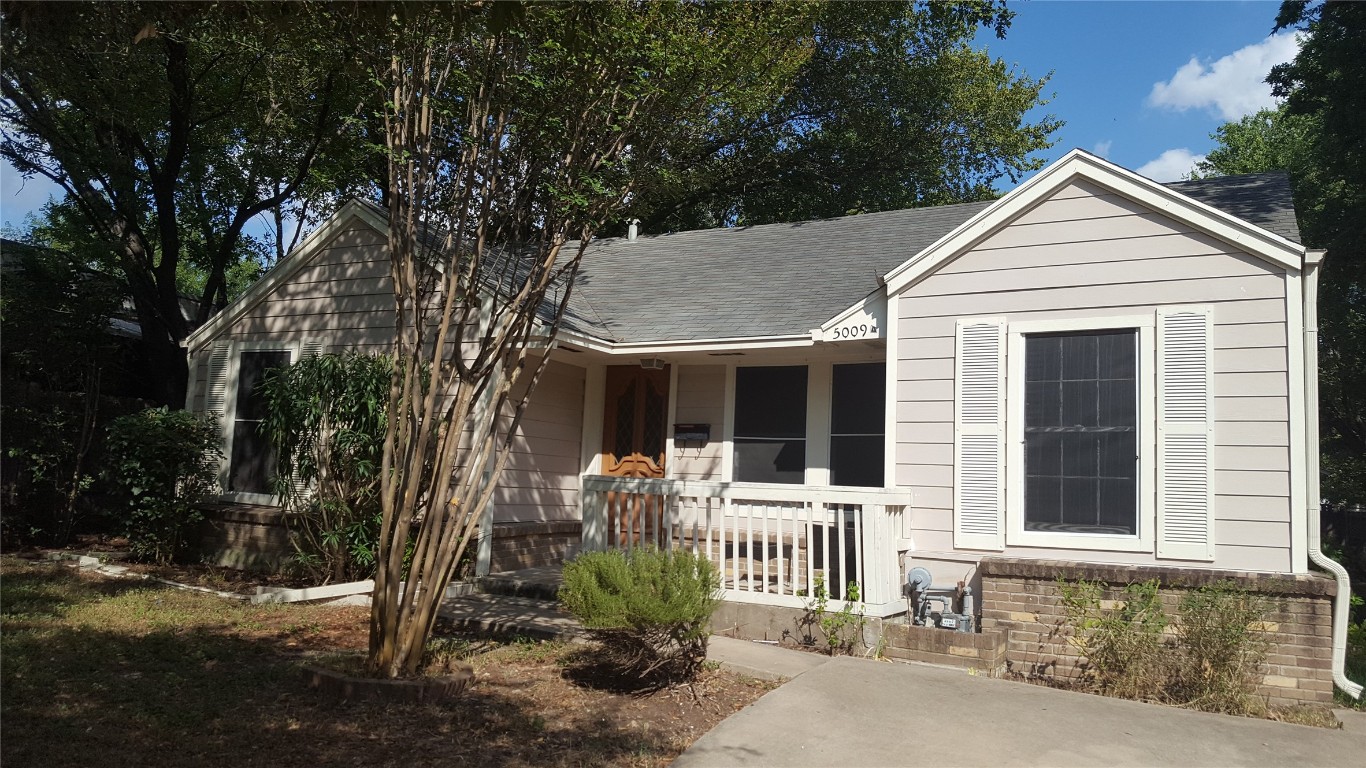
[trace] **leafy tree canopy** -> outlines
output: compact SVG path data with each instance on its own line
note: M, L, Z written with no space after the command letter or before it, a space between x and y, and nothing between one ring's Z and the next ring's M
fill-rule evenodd
M253 249L243 242L243 228L257 214L291 212L300 219L353 182L364 150L351 128L357 108L356 78L346 78L350 35L335 12L323 4L94 3L67 5L5 3L0 34L0 153L23 174L45 176L60 185L90 232L113 254L125 276L143 329L153 379L164 384L159 398L173 406L182 403L186 372L178 342L190 329L179 311L178 287L196 287L201 321L228 298L228 275Z
M1003 37L1013 15L1002 0L966 0L962 2L830 2L819 7L810 57L778 104L755 115L723 114L691 145L675 148L677 162L664 166L639 188L627 215L642 219L647 231L682 230L733 224L760 224L993 198L993 183L1004 178L1013 181L1044 163L1031 154L1049 146L1060 121L1050 115L1028 123L1025 113L1046 101L1041 95L1048 78L1034 79L971 45L975 32L984 27Z

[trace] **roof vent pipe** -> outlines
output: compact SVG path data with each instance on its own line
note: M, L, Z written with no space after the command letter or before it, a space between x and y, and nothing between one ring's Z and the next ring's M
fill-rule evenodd
M641 220L637 219L631 219L628 226L627 241L636 241L638 234L638 226Z

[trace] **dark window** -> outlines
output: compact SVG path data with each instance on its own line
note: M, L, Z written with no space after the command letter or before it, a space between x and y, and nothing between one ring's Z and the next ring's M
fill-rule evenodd
M274 493L270 482L274 473L275 453L266 439L260 433L260 426L265 417L265 404L259 386L269 371L290 365L289 351L248 351L242 353L240 360L233 428L232 453L228 484L228 491L265 494Z
M1066 334L1043 334L1026 336L1025 369L1025 499L1024 522L1025 530L1122 535L1137 534L1137 445L1136 330Z
M833 367L831 418L830 464L832 485L878 487L884 486L885 412L886 371L884 363L839 364Z
M807 368L803 366L784 366L780 367L743 367L736 370L734 449L734 480L744 482L764 482L802 484L805 480L806 452Z

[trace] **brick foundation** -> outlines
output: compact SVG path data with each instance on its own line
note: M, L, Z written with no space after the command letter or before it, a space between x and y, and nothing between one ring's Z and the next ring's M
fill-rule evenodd
M977 569L983 583L980 598L982 634L993 632L1006 636L1005 657L1016 670L1049 665L1059 677L1073 671L1080 656L1058 629L1065 617L1058 579L1099 581L1110 585L1103 599L1121 601L1125 585L1157 578L1162 588L1164 610L1172 616L1181 597L1191 589L1226 581L1269 598L1273 607L1265 622L1271 645L1260 693L1272 704L1332 703L1331 654L1332 601L1337 589L1334 580L1312 574L1303 576L1145 566L1116 566L1006 558L984 558Z
M528 568L558 565L579 553L582 536L582 525L580 521L554 521L552 522L506 523L495 524L490 572L497 573Z
M204 517L199 540L199 550L206 561L216 565L244 570L272 572L278 569L293 552L282 511L277 507L237 504L206 504L201 507Z

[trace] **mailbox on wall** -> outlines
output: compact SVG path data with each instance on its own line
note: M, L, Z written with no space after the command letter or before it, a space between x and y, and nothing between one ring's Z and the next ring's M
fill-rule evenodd
M703 424L690 423L686 424L674 424L674 441L700 442L704 443L709 441L710 437L710 424Z

